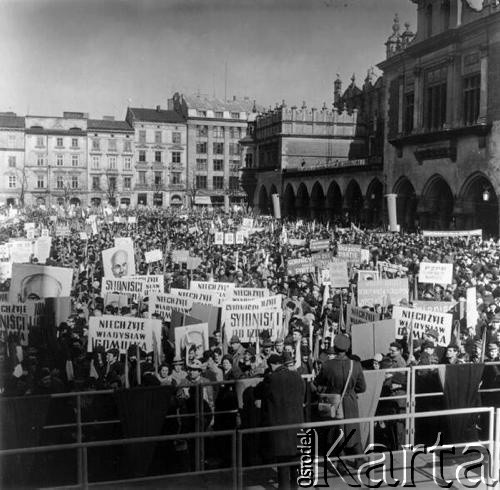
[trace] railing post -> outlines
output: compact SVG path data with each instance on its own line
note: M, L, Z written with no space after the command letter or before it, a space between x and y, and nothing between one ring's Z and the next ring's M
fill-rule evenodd
M200 427L199 432L205 432L204 408L204 386L201 386L200 391L199 401L200 413ZM200 437L200 468L203 472L205 468L205 445L206 437Z
M199 433L201 424L200 423L200 389L200 385L196 383L195 388L195 432ZM201 458L200 445L200 440L199 436L196 436L195 441L195 471L200 471L200 462Z
M242 441L243 439L243 435L238 429L237 434L237 486L237 490L243 490L243 455L242 453L243 449L243 445Z
M82 478L83 476L82 484L82 488L86 490L87 488L88 490L88 458L87 447L83 447L82 450Z
M495 425L494 447L493 452L493 466L492 477L493 481L500 481L500 408L496 408Z
M414 365L409 373L411 383L410 384L411 388L410 393L410 408L409 406L410 415L413 415L416 413L416 399L415 395L416 385L416 370ZM409 420L409 444L413 447L415 444L415 417L413 416Z
M306 422L310 422L311 420L311 379L307 379L306 384L306 411L305 418Z
M237 437L237 431L235 428L232 433L231 438L231 442L232 448L231 449L232 457L231 455L232 475L232 481L233 489L238 489L238 460Z
M84 475L84 452L82 447L77 448L77 460L78 482L79 486L83 487L86 479L86 475ZM81 405L81 399L80 394L76 394L76 421L77 425L76 442L78 443L82 443L82 428Z

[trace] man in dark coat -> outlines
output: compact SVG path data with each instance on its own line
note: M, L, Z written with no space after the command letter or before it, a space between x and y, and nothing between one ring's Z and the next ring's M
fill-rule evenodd
M262 425L271 426L303 423L303 404L305 392L305 385L300 375L295 371L291 371L284 366L282 357L276 354L272 354L267 361L270 368L264 379L255 389L255 397L261 400L262 418ZM297 429L275 431L267 433L266 443L269 459L275 462L284 462L289 461L296 457L297 451ZM279 488L295 488L297 483L296 467L285 466L278 468L278 478Z
M347 381L347 386L345 395L342 401L343 405L344 419L350 419L359 417L357 398L357 393L363 393L366 389L366 385L361 364L359 361L351 359L346 355L350 347L350 339L346 336L342 334L335 335L334 343L335 357L323 363L321 371L315 381L315 385L324 387L324 392L330 394L342 394ZM361 445L361 437L359 424L347 424L342 426L335 426L333 431L327 435L327 451L338 436L338 430L343 428L344 434L344 440L338 444L339 448L344 446L346 454L360 454L364 451ZM349 373L351 363L353 368L350 378ZM331 453L336 456L340 454L334 452Z

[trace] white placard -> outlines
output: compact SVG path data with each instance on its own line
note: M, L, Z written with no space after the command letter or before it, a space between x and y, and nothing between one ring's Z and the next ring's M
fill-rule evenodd
M437 263L421 262L418 277L418 283L424 283L443 284L447 285L452 283L453 269L453 264L449 263Z

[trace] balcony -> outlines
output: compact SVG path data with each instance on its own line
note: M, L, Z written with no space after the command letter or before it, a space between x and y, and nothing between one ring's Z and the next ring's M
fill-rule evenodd
M173 190L171 191L180 190L184 190L186 189L186 185L185 183L181 183L173 184L173 183L168 186L168 190Z

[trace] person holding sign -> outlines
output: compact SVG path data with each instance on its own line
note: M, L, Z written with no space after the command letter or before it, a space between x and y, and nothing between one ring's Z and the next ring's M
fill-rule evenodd
M114 277L119 278L124 277L128 275L128 253L124 250L120 249L113 253L111 260L111 267L112 273Z

